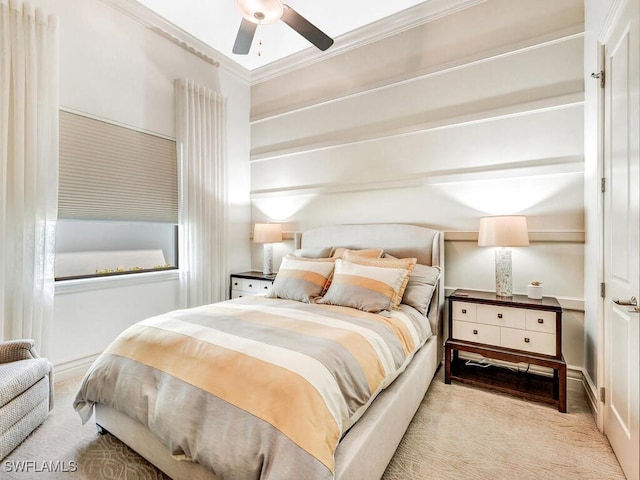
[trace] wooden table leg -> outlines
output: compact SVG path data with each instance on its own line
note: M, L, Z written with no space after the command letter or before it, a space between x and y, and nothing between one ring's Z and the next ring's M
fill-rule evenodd
M558 384L559 391L558 394L558 410L563 413L567 413L567 374L566 363L563 362L558 370L558 377L559 375Z
M451 346L448 342L445 345L445 384L450 384L451 382Z

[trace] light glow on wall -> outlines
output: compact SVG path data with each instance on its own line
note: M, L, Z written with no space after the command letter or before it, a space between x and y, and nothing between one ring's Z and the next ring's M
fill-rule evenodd
M271 221L278 222L283 222L290 219L312 201L316 197L315 193L310 195L281 196L258 198L252 200L253 205L260 211Z
M516 177L497 179L475 180L438 184L443 193L465 205L487 215L511 215L521 213L551 198L570 186L574 181L575 172L568 174L536 175L524 177Z

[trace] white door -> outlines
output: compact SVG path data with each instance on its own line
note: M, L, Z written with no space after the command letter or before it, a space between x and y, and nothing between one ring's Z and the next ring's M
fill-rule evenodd
M639 418L640 414L639 389L640 366L639 347L640 339L639 314L633 305L640 296L640 223L639 219L640 181L639 137L640 133L640 75L639 0L622 0L615 3L616 14L605 42L604 164L606 182L604 204L604 271L606 288L605 309L605 399L604 426L605 432L628 479L639 480L640 466Z

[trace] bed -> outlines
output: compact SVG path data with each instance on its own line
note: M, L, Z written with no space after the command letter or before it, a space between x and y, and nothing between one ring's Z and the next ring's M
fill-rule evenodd
M301 262L301 254L340 247L350 253L379 248L389 260L415 258L415 264L439 269L430 298L420 314L404 304L375 313L330 302L336 290L352 300L351 290L342 290L343 269L377 270L378 263L348 257L338 260L322 295L304 303L290 298L243 298L154 317L131 327L96 361L87 374L74 403L84 422L94 413L100 431L114 435L173 479L257 479L296 478L352 480L380 478L421 402L442 359L442 312L444 304L444 253L442 232L425 227L401 224L372 224L364 225L341 225L317 228L294 235L297 256L287 262ZM256 365L254 358L246 364L233 356L233 369L216 369L214 374L195 373L196 366L217 355L204 349L197 324L209 323L209 315L215 315L222 331L206 332L218 346L239 336L236 325L258 324L262 331L249 333L239 349L280 329L296 330L310 328L290 325L291 318L313 325L313 343L298 347L291 364L284 368L296 381L309 370L313 379L301 386L278 388L275 379L286 376ZM331 357L339 369L327 375L324 367L311 367L316 343L342 343L347 355L318 353L318 357ZM318 379L324 374L337 384L336 377L360 378L363 388L350 384L343 399ZM168 334L188 338L191 344L184 353L163 335L154 347L138 344L158 335L160 330L174 327L178 329ZM221 379L242 385L241 372L261 370L244 395L228 393ZM311 411L299 410L293 398L324 398ZM396 332L383 344L371 347L385 331ZM152 369L154 374L138 373L136 361ZM271 352L280 368L280 357L271 346L257 349ZM322 270L327 262L318 258L311 267ZM282 410L273 414L276 400L282 394ZM170 360L169 352L180 350L180 361ZM284 278L289 271L284 260L278 275ZM364 352L376 351L381 357L374 361ZM361 362L352 369L347 363L356 356ZM178 390L175 383L186 384L189 390ZM199 356L190 364L187 358L195 352ZM284 324L266 325L266 318ZM331 342L316 342L317 337L330 338ZM329 328L336 324L340 339ZM156 367L176 376L156 373ZM220 416L230 419L223 426ZM215 395L201 395L203 389ZM384 370L379 379L374 372ZM286 285L277 278L275 285ZM378 365L370 370L363 365ZM264 391L252 387L261 384Z

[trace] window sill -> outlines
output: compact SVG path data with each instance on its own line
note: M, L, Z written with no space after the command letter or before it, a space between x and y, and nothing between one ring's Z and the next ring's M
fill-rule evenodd
M138 273L133 274L86 278L82 279L62 280L55 282L55 296L85 291L93 291L111 288L131 286L179 280L180 274L180 270L176 269L162 271Z

